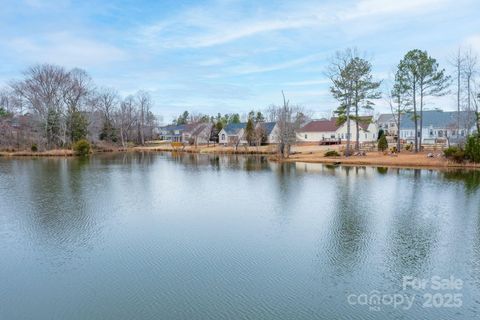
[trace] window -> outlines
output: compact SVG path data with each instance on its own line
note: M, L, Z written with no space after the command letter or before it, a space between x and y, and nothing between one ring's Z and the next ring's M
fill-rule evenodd
M307 139L307 134L304 135L305 139Z
M438 136L441 137L443 137L443 131L441 130L438 131Z
M367 134L366 132L365 135L365 139L368 139Z
M429 132L430 136L433 136L434 133L432 129L430 129L430 134Z
M221 140L225 140L225 134L222 134L221 136Z

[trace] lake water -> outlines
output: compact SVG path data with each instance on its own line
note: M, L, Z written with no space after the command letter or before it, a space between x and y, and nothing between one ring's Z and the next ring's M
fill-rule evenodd
M458 172L360 167L334 167L317 164L276 164L259 157L154 154L101 154L85 159L42 158L36 159L0 159L0 319L347 319L478 319L480 315L480 171ZM406 276L428 280L425 288L402 287ZM440 289L432 285L451 276L457 284ZM400 297L413 298L409 309L406 301L400 304ZM378 294L382 300L369 299Z

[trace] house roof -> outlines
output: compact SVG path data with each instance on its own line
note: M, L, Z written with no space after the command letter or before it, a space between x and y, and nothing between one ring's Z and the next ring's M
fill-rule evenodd
M456 111L452 112L447 112L436 110L430 111L423 111L423 127L426 128L430 127L435 128L457 128L458 114L460 117L460 124L461 128L470 127L474 126L475 122L475 116L474 112L461 111L460 114ZM413 116L413 113L409 113L402 115L401 120L400 129L414 129L415 127Z
M267 135L270 135L274 128L276 124L276 122L261 122L263 123L259 123L259 125L262 125L265 131L266 136Z
M336 121L337 120L333 118L330 120L314 120L310 122L303 127L298 131L302 132L333 132L337 130L339 126L337 125Z
M359 116L358 119L358 123L361 129L362 128L363 130L367 130L370 123L372 123L373 117L374 116ZM338 121L338 117L332 117L332 120ZM353 120L351 121L355 122L355 120Z
M210 123L199 123L192 132L191 134L194 136L198 136L199 135L203 132L207 130L211 130L211 128L212 124Z
M388 113L386 114L380 114L377 121L380 123L390 122L394 120L394 116L392 114L388 114Z
M229 123L224 129L228 135L237 135L240 130L245 128L246 127L246 123Z
M166 126L159 128L164 131L183 131L187 125L168 125Z

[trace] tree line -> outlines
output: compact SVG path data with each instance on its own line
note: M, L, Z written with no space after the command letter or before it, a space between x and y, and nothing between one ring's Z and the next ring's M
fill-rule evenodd
M141 144L152 137L154 129L157 125L155 116L152 111L153 101L149 93L145 91L139 91L135 94L121 97L115 89L97 87L86 71L76 68L68 70L60 66L48 64L33 65L23 72L21 79L10 81L9 85L0 91L0 117L3 121L0 130L11 141L2 141L6 143L14 143L18 148L30 145L44 149L65 148L82 139L87 139L96 142L118 143L125 147L129 142ZM27 113L28 117L24 122L19 121L25 118Z
M415 49L407 52L396 67L393 84L388 87L386 93L397 128L400 128L402 115L407 113L411 115L415 127L414 132L414 151L418 152L421 148L423 128L423 112L428 98L441 96L449 94L452 83L452 76L448 74L444 68L440 68L439 63L425 51ZM346 156L351 155L351 134L350 121L354 120L356 133L355 150L359 151L359 124L362 120L358 115L363 111L372 110L375 101L382 97L381 87L382 81L374 79L372 73L372 63L365 57L360 55L357 50L349 49L336 53L329 64L326 73L331 82L330 90L333 97L340 103L335 111L339 124L347 123L347 129ZM450 63L455 67L456 79L456 92L458 116L456 130L461 130L460 111L467 111L468 116L474 114L476 119L467 119L467 123L476 123L478 133L480 129L478 102L480 98L480 89L475 81L477 74L477 58L470 50L463 52L459 50L458 54ZM400 137L397 137L397 150L400 151ZM471 133L466 127L467 135Z

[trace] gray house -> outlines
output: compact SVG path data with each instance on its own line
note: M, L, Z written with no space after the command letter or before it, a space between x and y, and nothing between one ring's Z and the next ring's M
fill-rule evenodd
M448 141L452 143L456 143L464 140L470 134L476 131L476 118L474 112L461 111L460 113L454 111L452 112L447 112L435 110L431 111L423 111L423 126L421 140L422 144L428 144L439 143ZM409 113L402 115L400 127L400 139L404 140L408 142L413 142L415 138L415 126L412 113ZM420 133L418 133L419 137L420 139ZM420 119L418 121L420 124Z

